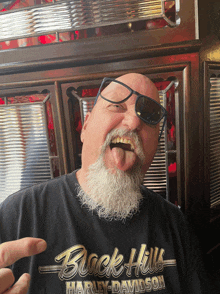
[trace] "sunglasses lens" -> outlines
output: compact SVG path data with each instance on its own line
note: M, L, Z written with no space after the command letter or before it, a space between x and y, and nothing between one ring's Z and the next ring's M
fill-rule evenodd
M162 118L164 114L162 109L159 104L158 104L153 100L149 99L148 97L140 96L137 101L136 104L136 109L137 115L141 118L146 122L150 124L157 124Z

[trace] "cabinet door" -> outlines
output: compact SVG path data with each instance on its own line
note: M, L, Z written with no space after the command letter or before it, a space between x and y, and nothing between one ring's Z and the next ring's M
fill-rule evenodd
M59 145L57 139L60 140L59 132L59 124L56 118L57 109L56 105L54 88L49 85L42 86L22 87L14 89L7 89L1 90L0 107L0 200L1 201L9 195L21 189L50 179L54 177L58 176L62 173L61 162L62 155L59 151Z
M198 68L196 53L184 57L178 56L140 60L115 63L108 66L112 68L114 67L116 71L106 71L105 67L99 66L100 73L81 76L79 81L75 79L61 85L61 89L68 136L68 145L70 152L71 169L80 168L81 145L80 138L81 127L86 113L92 109L94 98L96 95L100 84L104 76L116 77L128 72L138 72L144 74L153 80L159 91L161 102L169 112L168 119L164 134L159 144L158 150L155 159L145 177L143 184L159 193L170 201L179 206L184 210L187 206L188 198L185 197L186 193L190 190L189 179L191 168L199 170L199 168L195 166L195 162L199 156L197 147L197 156L195 157L194 147L196 142L198 148L198 141L200 121L200 116L197 115L197 121L191 126L191 114L197 112L197 102L198 98L197 87L193 92L193 103L190 97L191 70L197 72ZM198 179L198 174L193 176ZM78 94L78 99L74 94ZM195 78L195 84L197 79Z

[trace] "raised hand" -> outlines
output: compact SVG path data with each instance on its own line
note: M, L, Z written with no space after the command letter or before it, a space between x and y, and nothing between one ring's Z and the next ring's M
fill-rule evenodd
M5 294L14 294L16 293L23 294L27 293L29 287L30 279L30 275L26 273L22 275L18 281L14 284L15 279L13 273L10 269L6 268L14 263L21 258L30 256L38 254L46 250L47 245L45 241L41 239L28 237L29 238L24 238L19 240L7 242L0 244L0 294L4 293Z

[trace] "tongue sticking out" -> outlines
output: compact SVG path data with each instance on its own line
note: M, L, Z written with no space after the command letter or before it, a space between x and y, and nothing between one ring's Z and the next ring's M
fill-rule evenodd
M115 166L119 169L123 171L125 171L131 168L134 164L136 160L136 154L132 151L125 150L119 147L115 147L113 148L112 149L112 153L115 164Z

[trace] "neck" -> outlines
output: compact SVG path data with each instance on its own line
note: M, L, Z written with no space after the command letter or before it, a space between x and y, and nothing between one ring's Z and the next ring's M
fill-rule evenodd
M79 184L84 191L88 194L89 191L86 178L86 173L87 175L86 171L82 170L84 169L83 168L79 169L76 173L76 177L78 181Z

